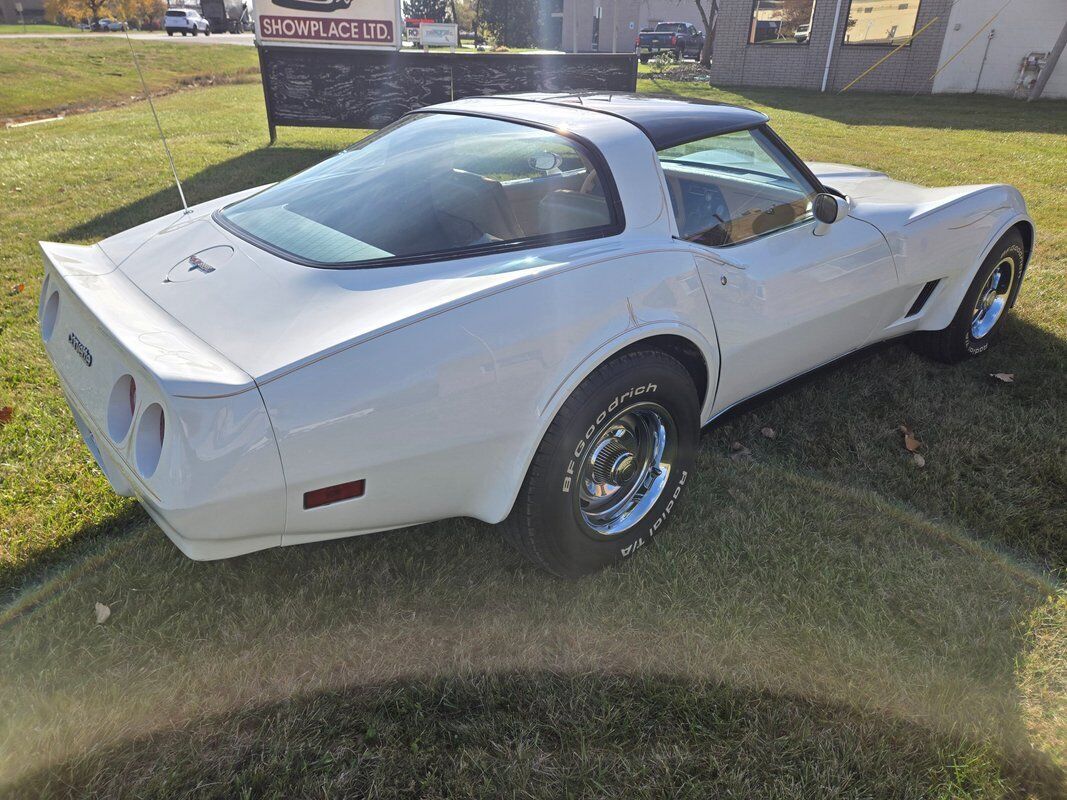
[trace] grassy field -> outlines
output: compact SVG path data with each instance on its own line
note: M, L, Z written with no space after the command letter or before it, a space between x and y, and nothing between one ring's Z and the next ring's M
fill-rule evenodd
M0 24L0 35L13 34L79 34L83 32L78 29L66 26L50 24L28 24L24 26L20 24Z
M125 38L117 35L113 38L94 37L55 39L0 39L0 82L4 87L0 94L0 118L17 118L25 116L43 116L110 105L144 94ZM191 47L133 39L132 43L151 90L157 92L197 84L258 80L259 70L255 48L229 46Z
M457 797L1067 797L1067 602L1062 583L1067 557L1067 207L1067 106L974 98L821 97L797 92L733 93L687 88L689 92L761 107L804 158L862 164L928 184L1010 181L1024 191L1039 228L1039 244L1021 299L1001 345L981 360L948 369L893 346L829 372L705 432L694 489L670 533L625 566L576 583L557 582L521 564L489 526L463 520L208 564L184 560L135 504L112 495L81 443L37 339L35 317L40 270L36 239L90 242L178 206L147 109L140 103L37 127L0 131L0 331L0 404L14 411L0 431L0 585L7 587L0 617L0 790L13 796L248 797L394 796ZM286 129L268 150L259 86L233 85L169 95L158 103L191 202L278 178L353 140L360 133ZM919 433L928 465L918 470L904 457L896 427L902 423ZM729 459L735 440L753 450L750 462ZM97 601L113 610L105 625L94 624ZM992 372L1015 373L1013 385L994 382ZM643 91L679 90L645 81Z

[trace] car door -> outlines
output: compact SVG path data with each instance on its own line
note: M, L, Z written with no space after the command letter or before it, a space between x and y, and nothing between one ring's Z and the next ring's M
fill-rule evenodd
M659 152L681 237L691 243L713 315L721 353L721 371L713 413L864 345L872 334L885 295L899 285L891 252L879 229L850 215L831 225L815 221L810 208L818 189L768 132L758 129L730 133Z

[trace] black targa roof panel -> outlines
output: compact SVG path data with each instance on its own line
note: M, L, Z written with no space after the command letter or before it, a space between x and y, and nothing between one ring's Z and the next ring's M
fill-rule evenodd
M577 93L533 93L506 95L507 99L514 99L580 107L620 118L632 123L644 132L657 150L713 136L752 128L766 123L769 119L765 114L746 108L717 102L625 93L581 92Z

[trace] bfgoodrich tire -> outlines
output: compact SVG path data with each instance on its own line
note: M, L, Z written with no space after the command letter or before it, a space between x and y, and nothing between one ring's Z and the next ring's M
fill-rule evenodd
M1021 283L1025 262L1025 252L1022 238L1017 230L1012 230L998 241L980 267L949 326L939 331L919 332L910 337L909 343L916 352L946 363L956 363L981 354L988 349L998 336L1008 312L1016 300Z
M578 577L630 556L660 534L676 509L692 474L700 428L698 394L688 371L677 360L660 350L629 351L601 365L577 387L550 425L536 453L505 529L512 544L535 564L561 577Z

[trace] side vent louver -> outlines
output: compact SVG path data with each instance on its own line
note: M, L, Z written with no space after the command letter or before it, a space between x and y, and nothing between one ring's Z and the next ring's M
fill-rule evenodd
M941 279L936 279L926 283L923 287L905 316L910 317L920 312L927 302Z

